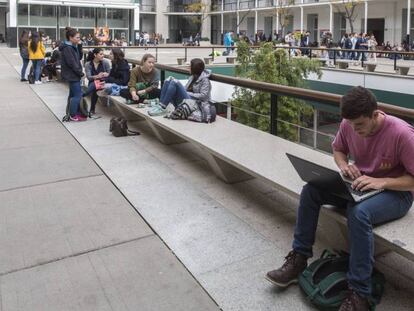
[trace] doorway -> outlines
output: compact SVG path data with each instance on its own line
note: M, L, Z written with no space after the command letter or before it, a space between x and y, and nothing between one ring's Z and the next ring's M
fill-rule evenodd
M266 36L267 39L272 33L273 23L273 17L269 16L268 16L264 18L264 33Z
M381 45L384 41L385 18L379 18L371 19L373 18L367 20L367 28L368 34L373 34L375 37L378 44L379 45Z

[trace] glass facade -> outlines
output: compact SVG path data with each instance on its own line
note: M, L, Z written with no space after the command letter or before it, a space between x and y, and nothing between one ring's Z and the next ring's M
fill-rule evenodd
M130 13L129 9L80 7L72 6L59 6L32 4L18 4L18 16L19 34L23 29L34 31L41 31L52 39L59 39L63 40L65 35L65 27L69 26L78 29L83 35L94 34L94 27L101 27L108 26L111 30L111 38L125 39L129 39Z
M86 27L95 27L95 10L94 8L82 7L70 7L70 26L73 27L81 27L79 28Z

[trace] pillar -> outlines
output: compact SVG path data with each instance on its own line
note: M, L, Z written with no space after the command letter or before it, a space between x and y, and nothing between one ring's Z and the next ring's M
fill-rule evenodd
M329 28L331 33L333 34L333 8L332 4L329 4L330 9L329 22Z
M302 6L300 8L300 30L302 34L303 32L303 30L304 26L303 28L304 18L304 10Z
M368 3L369 2L365 1L365 9L364 18L365 16L364 25L364 32L367 33L368 31L367 27L368 11Z
M407 0L407 23L406 38L408 45L410 42L410 37L411 19L411 0Z
M9 3L9 15L8 24L6 25L7 29L7 42L9 47L17 47L18 38L17 27L17 8L17 0L10 0Z

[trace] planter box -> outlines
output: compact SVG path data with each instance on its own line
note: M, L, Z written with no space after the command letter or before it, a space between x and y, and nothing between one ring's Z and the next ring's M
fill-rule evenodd
M185 58L177 58L177 61L178 65L184 65L185 63Z
M407 75L409 71L410 67L407 67L400 66L396 67L398 68L398 73L401 75Z

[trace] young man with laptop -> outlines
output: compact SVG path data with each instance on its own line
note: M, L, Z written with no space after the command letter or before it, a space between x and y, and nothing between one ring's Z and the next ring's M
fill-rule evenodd
M296 158L288 155L301 177L308 182L304 187L301 194L293 242L293 249L286 257L286 261L279 269L268 272L265 278L276 285L284 288L297 281L298 276L307 266L307 259L311 257L321 205L328 204L346 208L350 246L350 261L348 273L349 294L342 304L339 310L369 310L368 298L371 293L371 277L374 259L374 246L373 225L383 223L403 217L409 210L413 202L414 180L414 128L401 119L388 115L378 109L375 97L369 90L359 86L353 88L342 97L340 109L343 120L332 146L335 161L342 175L351 179L352 187L349 193L341 185L347 182L337 180L338 173L332 174L318 170L317 166L309 168L306 174L299 171L301 165ZM330 178L336 178L339 190L332 189L326 182ZM365 193L352 193L356 191L364 192L371 190L381 190L364 197Z

